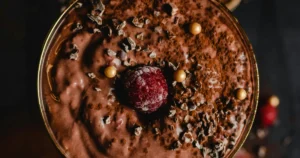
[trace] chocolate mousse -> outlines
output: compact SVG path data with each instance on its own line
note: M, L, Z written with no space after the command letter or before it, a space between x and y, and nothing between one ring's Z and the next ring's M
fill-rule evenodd
M256 108L258 90L257 69L252 49L244 34L238 26L234 18L216 2L208 0L156 0L134 0L128 1L114 0L108 1L93 0L76 2L70 6L54 27L47 40L41 60L39 82L39 90L41 108L45 123L52 138L65 157L128 157L132 158L147 157L230 157L240 147L251 127Z

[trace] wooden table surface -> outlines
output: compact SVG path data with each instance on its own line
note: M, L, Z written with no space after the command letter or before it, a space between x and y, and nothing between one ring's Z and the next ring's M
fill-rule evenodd
M38 63L42 44L47 33L53 23L59 17L59 3L55 0L17 0L13 1L5 0L0 2L0 15L1 21L0 28L0 40L1 60L0 64L1 80L1 84L0 123L0 145L1 157L15 157L46 158L61 157L49 138L42 122L37 103L36 80ZM287 135L293 135L293 140L289 147L283 147L269 153L267 157L287 157L296 158L300 157L300 142L295 140L300 140L300 8L300 1L292 0L248 0L248 3L243 3L236 10L234 14L240 22L248 35L256 53L260 72L261 96L272 94L276 94L279 96L281 103L279 107L279 124L270 130L269 144L280 144L280 141Z

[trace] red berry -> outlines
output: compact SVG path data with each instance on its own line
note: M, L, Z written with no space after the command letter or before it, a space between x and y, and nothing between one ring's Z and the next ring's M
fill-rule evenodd
M267 127L273 125L277 117L277 111L276 107L273 106L269 104L268 104L261 107L260 112L261 118L261 122L264 127Z
M124 78L124 86L127 93L129 103L131 104L137 109L145 113L150 113L156 111L162 104L166 103L167 99L168 91L166 80L160 68L156 67L147 66L137 67L136 69L127 71Z

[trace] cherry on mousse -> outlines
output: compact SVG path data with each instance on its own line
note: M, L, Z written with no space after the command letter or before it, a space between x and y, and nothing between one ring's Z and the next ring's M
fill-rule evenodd
M130 70L127 71L124 77L124 87L127 94L127 99L132 106L138 110L144 113L151 113L155 111L160 108L160 107L166 103L168 94L168 88L166 80L160 68L151 66L143 66Z

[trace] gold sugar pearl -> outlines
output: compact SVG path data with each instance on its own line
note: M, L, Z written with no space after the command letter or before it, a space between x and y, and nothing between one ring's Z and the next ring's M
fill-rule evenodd
M104 73L106 77L111 78L115 77L117 73L117 71L116 67L112 66L109 66L105 68Z
M268 99L268 103L273 106L276 107L279 105L280 101L278 97L274 95L273 95Z
M196 35L200 33L202 29L201 25L199 23L195 22L194 22L189 25L189 29L190 33L193 33L191 34Z
M236 92L236 98L239 100L243 100L247 97L247 93L245 89L241 88L239 88Z
M174 80L178 82L183 82L186 78L186 74L184 70L180 69L176 71L175 70L174 76Z

